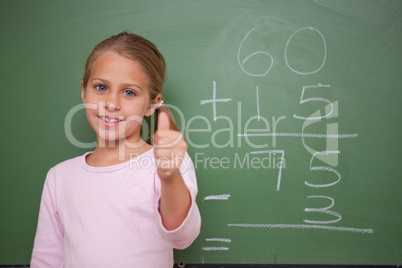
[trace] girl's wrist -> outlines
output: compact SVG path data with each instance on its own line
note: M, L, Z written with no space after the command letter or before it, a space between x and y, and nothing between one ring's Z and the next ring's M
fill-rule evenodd
M175 170L162 171L158 172L158 174L162 182L168 183L171 184L176 182L182 179L181 174L179 169L175 169Z

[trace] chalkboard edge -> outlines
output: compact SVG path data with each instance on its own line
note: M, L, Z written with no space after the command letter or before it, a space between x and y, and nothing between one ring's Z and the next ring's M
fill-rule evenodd
M189 264L181 265L175 264L173 268L238 268L242 267L247 268L295 268L299 267L308 268L350 268L384 268L399 267L399 265L340 265L330 264L326 265L310 264Z
M354 267L361 268L384 268L399 267L399 265L323 265L301 264L295 265L297 264L263 264L189 264L181 265L175 264L173 268L238 268L242 267L249 268L294 268L301 267L310 268L308 267L315 268L350 268ZM25 267L29 268L31 265L0 265L0 268L16 268Z

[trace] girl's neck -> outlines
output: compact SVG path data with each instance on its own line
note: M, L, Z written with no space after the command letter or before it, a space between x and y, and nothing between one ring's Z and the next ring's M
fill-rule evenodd
M86 159L87 164L91 166L97 166L97 167L114 165L129 161L130 159L135 157L151 149L153 147L141 139L135 143L128 143L127 141L119 142L120 141L112 142L103 142L98 140L98 144L96 148L93 153L89 155Z

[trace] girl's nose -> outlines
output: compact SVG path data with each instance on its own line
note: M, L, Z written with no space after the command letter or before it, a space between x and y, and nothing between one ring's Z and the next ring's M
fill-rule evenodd
M106 98L105 108L112 112L117 111L115 110L120 110L121 107L120 106L119 97L111 94Z
M106 104L106 108L110 111L113 112L117 110L120 110L120 106L121 105L117 104L111 102L107 102Z

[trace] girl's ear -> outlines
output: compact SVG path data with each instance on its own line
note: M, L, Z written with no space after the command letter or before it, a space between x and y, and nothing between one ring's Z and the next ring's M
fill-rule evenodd
M81 80L81 85L82 89L81 94L82 100L85 105L86 102L86 98L84 84L83 85L83 80Z
M150 104L147 110L146 111L145 116L147 116L147 117L152 115L156 109L157 105L159 104L162 99L162 95L160 94L159 93L151 103L150 101Z

